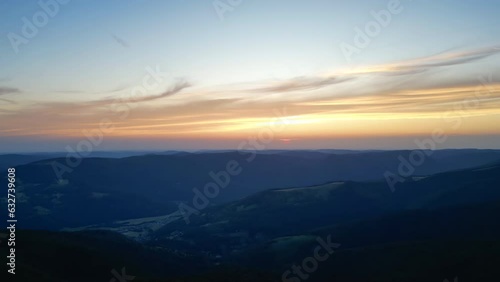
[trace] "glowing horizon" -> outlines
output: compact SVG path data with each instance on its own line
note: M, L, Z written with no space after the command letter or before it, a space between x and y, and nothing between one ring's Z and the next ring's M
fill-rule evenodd
M59 151L101 128L104 122L114 129L101 131L105 141L99 149L202 149L237 148L239 141L272 130L273 142L266 148L317 148L384 149L413 148L415 138L425 138L438 128L451 138L440 148L500 148L500 41L495 31L496 16L485 6L468 2L449 7L442 3L426 4L400 1L403 8L369 45L351 60L346 60L338 42L351 42L356 34L354 28L374 20L369 12L383 10L389 1L366 2L365 7L320 1L313 7L291 1L282 3L283 15L274 14L280 5L257 1L236 7L222 22L209 4L198 3L162 3L146 2L142 7L130 2L119 7L111 3L102 4L102 9L118 9L114 16L95 13L82 14L83 3L76 1L60 7L60 11L29 43L19 46L19 54L14 53L6 36L0 44L7 55L0 57L0 152L45 151ZM20 31L22 15L30 15L40 9L36 4L24 9L12 3L2 5L13 13L2 20L2 34ZM465 28L462 33L430 35L432 31L457 20L461 16L468 16L471 24L479 24L484 29ZM429 21L418 27L412 21L425 13L425 5L439 9L450 8L448 16L439 19L436 11L431 12ZM289 15L304 9L320 17L300 26ZM140 16L124 26L118 26L118 17L138 15L137 9L149 12L149 18ZM427 42L396 40L408 36L409 29L414 33L428 33ZM271 39L270 34L286 33L290 27L271 25L280 19L292 25L294 33ZM150 38L143 32L149 23L151 35L165 30L165 38ZM277 18L260 20L251 16L257 11ZM250 42L244 34L252 34L253 42L260 42L259 47L241 45ZM162 6L167 14L162 23L158 9ZM69 27L90 29L81 33L69 31ZM328 23L343 29L336 31L326 28ZM173 38L182 41L182 46L170 43ZM279 130L272 128L277 119L280 124ZM344 17L347 12L353 13L352 19ZM324 14L329 7L334 15ZM50 41L65 35L62 41Z

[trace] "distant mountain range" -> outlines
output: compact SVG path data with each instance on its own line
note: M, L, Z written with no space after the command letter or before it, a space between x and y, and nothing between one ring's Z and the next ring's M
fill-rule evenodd
M392 192L383 176L386 170L397 171L399 156L408 157L411 151L341 152L315 151L268 151L258 153L250 163L245 160L249 155L236 152L209 152L138 156L122 158L88 158L62 179L56 179L50 163L63 159L47 159L17 166L19 235L19 268L23 281L109 281L112 277L110 270L125 267L128 274L136 276L133 281L327 281L442 281L456 277L461 281L496 281L500 256L500 157L499 151L469 150L446 150L435 152ZM224 169L230 160L241 163L242 172L232 178L225 191L232 191L213 199L209 206L190 216L189 225L178 209L179 204L192 204L192 187L199 187L212 180L207 173ZM311 256L318 245L318 238L340 244L334 252L304 279L289 270ZM0 263L5 264L6 257L2 256Z
M45 159L17 166L19 210L24 219L22 226L27 228L48 229L56 229L81 226L134 218L160 216L177 210L180 201L191 205L195 195L193 189L203 190L204 186L214 182L211 172L217 174L226 169L228 162L237 162L241 170L240 175L232 176L226 188L221 189L217 197L209 200L211 205L237 200L253 194L273 188L302 187L337 181L376 181L383 180L385 171L397 172L401 157L407 159L411 151L342 152L323 150L325 151L266 151L258 152L254 155L250 152L211 152L203 153L167 152L167 155L147 155L122 158L86 158L70 172L63 174L62 179L57 178L53 166L55 162L66 166L66 158ZM424 176L447 171L479 166L500 160L500 151L488 150L446 150L434 152L422 165L416 167L414 175ZM10 162L17 163L41 156L10 156L0 157L3 163ZM386 185L381 184L381 191L390 192Z

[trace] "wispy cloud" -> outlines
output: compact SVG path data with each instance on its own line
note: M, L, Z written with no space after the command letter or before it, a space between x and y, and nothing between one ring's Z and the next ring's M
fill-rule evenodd
M9 99L1 98L0 97L0 101L1 101L11 104L18 104L14 101Z
M440 67L464 64L480 60L496 54L500 53L500 46L494 46L490 47L473 50L457 52L447 52L436 55L405 61L387 64L365 67L345 72L352 75L375 74L398 75L403 75L419 73L435 68Z
M424 71L436 67L461 65L497 54L492 48L463 52L447 52L433 56L388 64L370 72L339 73L332 75L315 75L293 78L287 80L261 82L206 89L202 87L191 88L191 84L183 80L178 80L168 89L160 93L135 97L118 97L114 95L101 99L75 103L57 102L27 105L20 111L2 113L2 119L8 126L0 130L0 135L15 136L51 135L56 136L78 136L83 129L97 128L101 119L110 116L110 105L119 102L137 104L132 115L116 122L114 136L196 136L236 136L243 132L261 127L273 117L273 110L287 107L287 114L292 123L291 130L295 135L282 136L283 140L310 134L325 134L330 123L338 125L349 123L353 129L342 126L343 130L362 130L386 132L397 129L365 125L388 120L409 120L408 124L398 129L403 133L416 120L425 118L440 119L442 114L467 99L474 96L478 86L483 84L474 77L460 77L454 68L446 68L451 75L436 77ZM480 101L479 105L465 114L473 117L486 117L500 114L500 81L495 76L487 79L489 95ZM489 121L483 121L485 129Z
M253 89L252 91L257 92L284 92L295 91L314 90L326 87L344 82L352 79L352 77L342 77L332 76L330 77L298 77L276 83L265 87Z
M102 99L85 102L73 103L47 103L40 106L44 107L57 109L56 108L66 109L70 111L81 109L85 109L88 110L106 107L111 105L121 100L127 102L128 104L135 103L147 102L157 100L171 96L179 93L186 88L190 87L192 85L184 80L176 81L172 87L163 92L159 94L153 95L148 95L136 97L131 96L129 97L116 97L112 96Z
M17 88L7 87L0 87L0 95L3 95L17 93L21 93L21 90Z
M130 46L130 44L121 38L115 35L116 34L111 34L111 36L115 42L116 42L121 45L121 46L125 48L129 48Z
M144 102L156 100L172 96L191 86L192 86L189 82L182 80L180 80L171 88L159 94L155 95L146 96L138 98L134 98L129 101L133 102Z
M131 86L123 86L123 85L114 88L110 90L94 91L78 90L62 89L50 91L55 93L70 94L107 94L119 92L125 90L129 88Z

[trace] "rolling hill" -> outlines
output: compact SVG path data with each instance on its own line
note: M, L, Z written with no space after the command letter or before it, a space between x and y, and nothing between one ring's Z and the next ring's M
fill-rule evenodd
M68 164L64 158L41 160L27 164L16 166L18 185L19 210L25 220L21 223L24 228L53 229L107 223L118 220L166 215L176 210L179 202L190 203L194 198L193 188L202 190L205 185L215 182L210 173L218 174L225 171L229 162L235 162L239 165L240 173L231 177L226 188L220 189L220 193L210 200L210 205L225 203L243 198L262 191L279 187L303 187L336 181L346 182L344 186L354 185L359 186L364 184L351 184L352 181L376 181L384 178L384 172L389 171L397 172L400 158L407 158L412 151L265 151L256 153L248 152L221 151L221 152L178 153L167 152L163 154L138 156L122 158L86 158L70 172L63 174L61 180L56 175L53 166L56 162L63 165ZM500 160L500 152L492 150L445 150L433 152L422 165L416 167L415 175L425 176L446 171L473 167ZM355 212L363 212L367 205L376 203L368 199L364 199L371 201ZM383 206L380 210L391 209L391 206ZM382 193L388 193L387 189L381 187Z

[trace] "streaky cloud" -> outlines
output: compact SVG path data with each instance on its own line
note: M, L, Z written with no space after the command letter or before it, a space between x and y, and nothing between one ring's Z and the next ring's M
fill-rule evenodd
M17 88L7 87L0 87L0 95L3 95L16 93L20 93L22 92L21 90Z
M294 91L315 90L348 81L354 78L350 77L340 77L336 76L324 77L307 77L303 76L290 79L286 81L277 83L277 84L265 87L252 89L252 91L259 92L289 92Z
M388 75L409 75L424 72L434 68L464 64L480 60L500 53L500 46L490 46L492 47L481 48L469 51L453 52L446 52L431 56L405 61L387 64L371 66L347 72L348 74L355 75L377 74Z
M0 97L0 101L1 101L11 104L16 104L18 103L14 101L9 99L1 98Z
M129 48L130 46L130 44L123 39L119 37L114 34L111 34L111 36L115 42L116 42L120 45L125 48Z

